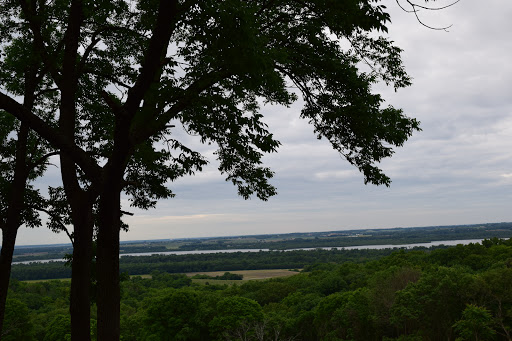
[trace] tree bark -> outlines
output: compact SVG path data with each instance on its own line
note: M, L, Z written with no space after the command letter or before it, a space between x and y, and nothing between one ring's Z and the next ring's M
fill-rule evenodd
M90 341L90 285L93 225L94 221L92 211L94 200L91 195L82 189L79 183L77 175L77 167L69 154L61 154L61 173L66 196L71 208L71 214L75 237L73 253L71 292L70 304L72 336L72 341L83 340ZM76 96L78 85L77 63L80 34L84 18L82 0L72 0L70 5L69 14L64 41L64 50L62 66L62 76L59 81L59 87L61 94L59 128L66 140L70 142L75 142L75 132L77 116L76 107Z
M5 225L2 229L2 247L0 257L0 340L2 334L5 311L6 301L10 279L12 258L14 249L17 232L17 228L13 229L8 228Z
M5 314L5 308L11 272L11 266L15 244L18 229L21 223L21 218L24 202L25 188L28 175L26 167L27 146L28 134L29 130L28 125L22 124L18 133L18 139L16 145L16 162L14 172L14 178L10 189L7 213L5 224L2 228L2 247L0 255L0 336L3 329L3 325Z
M70 298L71 330L72 341L90 341L90 295L93 229L94 227L93 206L95 199L94 195L82 189L77 178L77 169L76 165L67 154L60 154L61 172L66 198L71 208L71 217L74 229L74 234L71 289ZM69 138L74 138L75 116L74 103L69 103L70 108L66 110L62 110L60 120L60 126L69 134Z
M88 202L83 202L83 206L77 209L76 204L73 209L74 241L72 268L72 276L70 298L71 330L72 341L80 340L90 341L90 295L91 273L93 224L92 205Z
M97 271L98 289L97 296L98 318L97 324L99 341L112 341L119 340L120 336L120 296L119 273L119 244L120 222L120 188L114 184L110 183L102 194L100 200L98 221L99 221L97 241Z

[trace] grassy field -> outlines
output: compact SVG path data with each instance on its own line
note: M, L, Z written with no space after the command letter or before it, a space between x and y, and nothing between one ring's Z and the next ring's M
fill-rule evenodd
M31 280L25 280L21 282L34 283L40 282L57 281L66 281L71 282L71 278L60 278L56 279L49 279Z
M231 285L235 283L240 284L252 280L262 280L279 277L286 277L294 275L299 273L295 271L291 271L287 269L269 269L265 270L250 270L230 271L231 273L243 275L243 280L223 280L201 279L193 279L193 283L204 284L207 282L210 284L226 284ZM187 277L191 277L197 274L202 274L214 277L223 275L226 271L217 271L213 272L196 272L186 273ZM67 281L71 281L70 277L65 279L53 279L31 280L23 281L33 283L38 282L42 282L54 280ZM151 278L151 275L148 274L144 275L136 275L143 278Z
M279 277L286 277L294 275L298 273L298 272L287 270L289 269L268 269L264 270L252 270L230 271L230 273L243 275L243 280L223 280L201 279L193 279L193 283L204 284L208 283L211 284L226 284L230 285L235 284L241 284L251 280L262 280ZM186 273L187 276L191 277L197 274L202 274L214 277L223 275L225 271L217 271L213 272L200 272Z

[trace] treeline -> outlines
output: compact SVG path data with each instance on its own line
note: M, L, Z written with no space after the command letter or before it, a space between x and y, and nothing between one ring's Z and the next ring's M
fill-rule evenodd
M494 239L483 243L439 249L428 252L399 250L381 258L363 262L317 263L306 267L302 273L294 276L264 281L250 281L242 285L226 286L193 284L190 279L182 275L154 272L152 279L126 277L122 284L121 321L122 340L188 340L192 341L247 340L291 340L318 341L353 340L358 341L385 340L415 341L420 340L510 340L512 333L512 242ZM69 289L66 283L55 281L36 283L13 281L8 298L8 323L19 322L2 340L65 340L69 332L69 318L67 307ZM93 325L96 319L95 306L93 302Z
M379 250L323 250L270 251L202 254L174 255L128 256L121 256L120 261L120 272L132 275L142 275L157 271L171 273L248 270L263 269L276 269L299 268L317 263L324 263L335 262L340 263L349 261L362 262L391 254L393 250L389 249ZM13 264L11 278L19 280L55 279L62 278L69 278L72 270L61 262L37 263L33 262L28 264Z
M72 254L72 246L36 246L34 247L26 247L16 248L14 252L14 262L22 262L36 260L62 259L68 255ZM149 242L142 244L120 243L120 253L139 253L162 252L169 251L166 246L168 242L157 241L153 242Z
M331 236L325 232L302 234L298 234L292 238L284 235L283 240L273 241L268 241L264 239L252 242L244 241L244 237L240 237L243 242L219 240L215 242L208 240L200 240L179 246L179 250L214 250L246 248L257 248L281 250L299 248L326 247L339 247L369 245L384 245L389 244L394 245L420 243L435 241L492 238L512 238L512 223L491 223L480 225L427 227L415 228L399 228L372 230L350 231L352 234L357 232L364 234L357 237L349 236Z
M165 252L172 250L188 251L193 250L266 249L280 250L301 248L338 247L369 245L378 245L389 244L393 245L408 244L447 240L480 239L497 237L498 238L512 238L512 223L489 223L478 225L415 227L384 229L318 232L246 236L177 240L163 240L128 242L120 243L120 254L133 253ZM53 259L61 259L72 252L70 244L60 246L40 246L16 248L15 253L15 262L23 261Z
M317 249L313 250L273 251L223 253L175 255L125 256L120 257L120 272L130 275L143 275L156 271L173 273L249 270L264 269L282 269L303 268L318 263L335 263L354 262L359 263L377 259L390 254L397 250L389 249L374 250L370 249L339 250L335 249L326 250ZM62 262L37 263L33 262L28 264L13 264L11 278L19 280L31 280L69 278L72 270ZM445 246L428 248L418 247L407 251L428 251L445 248L453 249ZM467 262L473 258L458 260L462 263ZM479 257L479 261L484 261L486 257Z

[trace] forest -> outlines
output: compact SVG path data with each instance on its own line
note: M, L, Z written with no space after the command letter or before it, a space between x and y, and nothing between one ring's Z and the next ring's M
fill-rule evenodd
M130 275L144 275L156 271L174 273L245 270L264 269L287 269L302 268L307 265L318 263L341 262L351 261L360 262L388 255L392 252L392 249L376 250L324 250L319 249L307 251L303 250L286 251L274 251L251 253L244 252L230 253L173 255L123 256L120 260L120 272ZM48 279L69 278L72 270L63 262L36 263L32 262L27 264L14 264L12 270L12 278L19 280L33 280Z
M313 262L304 266L301 272L292 276L261 281L249 281L239 285L197 284L184 274L172 274L160 271L153 271L151 278L121 275L121 340L366 340L511 340L512 326L512 239L491 238L480 243L433 249L388 251L391 253L364 257L355 249L353 254L358 256L334 259L322 258L323 262ZM65 340L70 338L69 293L69 281L52 281L25 282L13 279L10 286L3 340ZM91 283L91 325L96 323L95 283ZM274 258L293 254L286 252L276 252ZM93 327L91 339L96 340ZM302 251L314 254L321 251Z

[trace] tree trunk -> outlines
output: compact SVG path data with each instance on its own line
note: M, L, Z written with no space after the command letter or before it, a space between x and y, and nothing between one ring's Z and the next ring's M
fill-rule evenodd
M120 186L109 183L100 197L98 222L99 221L97 240L97 269L98 291L97 296L98 318L98 341L112 341L119 340L120 336L120 296L119 273L119 244L120 222Z
M92 233L93 229L92 206L94 201L87 192L82 189L78 180L76 166L69 156L61 153L61 173L66 196L71 208L71 214L75 236L73 252L71 295L70 302L72 341L85 340L90 340L90 272L92 249ZM83 0L71 0L64 42L64 50L59 88L61 93L60 100L59 129L69 141L75 141L75 132L77 121L76 101L78 85L78 53L80 34L84 18L83 7Z
M13 229L9 229L5 225L2 230L2 247L0 257L0 340L2 334L4 318L5 316L5 309L11 271L11 266L16 237L17 233L17 228Z
M76 213L76 207L72 208L75 212L74 227L74 241L72 267L72 275L70 299L71 329L72 340L75 341L81 340L90 341L90 295L91 273L92 249L92 234L93 228L92 205L88 203L84 203L82 207L77 209L80 211ZM78 221L81 217L82 221Z
M5 315L5 307L11 271L11 266L15 244L18 229L22 221L21 216L24 203L25 188L27 180L28 174L26 167L27 144L29 129L26 124L22 124L18 133L18 139L16 143L16 158L14 170L14 178L9 191L8 198L8 206L5 223L2 227L2 247L0 255L0 336L3 329L3 323Z
M70 297L71 331L72 341L90 341L90 294L91 272L93 227L94 227L93 208L94 198L81 188L78 181L76 165L67 155L61 154L60 158L61 164L61 173L67 201L71 208L71 215L74 231L71 290ZM61 119L61 122L68 123ZM70 134L75 134L72 130Z

